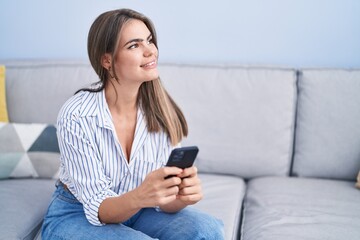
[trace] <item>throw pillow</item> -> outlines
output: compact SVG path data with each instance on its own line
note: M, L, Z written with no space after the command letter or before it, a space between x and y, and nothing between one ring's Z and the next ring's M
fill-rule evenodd
M360 189L360 170L357 177L357 180L356 187Z
M0 179L13 178L57 178L59 166L59 159L60 155L56 133L56 129L53 125L43 124L30 124L8 123L0 123Z
M6 104L6 97L5 79L5 66L1 66L0 64L0 122L8 122L8 116Z

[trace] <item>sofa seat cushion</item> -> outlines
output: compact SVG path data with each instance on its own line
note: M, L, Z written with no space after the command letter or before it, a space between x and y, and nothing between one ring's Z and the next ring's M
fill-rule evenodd
M1 210L0 229L0 239L34 239L35 236L40 228L44 216L46 212L51 199L52 194L55 189L55 180L47 179L14 179L10 180L0 180L0 206Z
M317 179L267 177L252 180L249 182L247 192L245 199L243 216L244 222L241 232L243 240L272 239L281 240L320 239L335 240L339 239L356 240L360 239L360 193L354 186L354 182Z
M204 198L198 203L194 207L222 220L224 224L225 232L226 239L238 239L238 232L241 214L242 204L246 188L245 183L241 178L237 177L221 175L211 174L200 174L200 178L202 183L202 187L204 195Z

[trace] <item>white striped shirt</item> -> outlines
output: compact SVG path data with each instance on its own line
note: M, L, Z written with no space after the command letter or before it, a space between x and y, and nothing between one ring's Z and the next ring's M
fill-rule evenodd
M83 204L85 214L89 222L94 225L103 225L98 219L98 210L101 203L106 198L123 194L139 186L148 173L165 165L168 157L173 148L166 133L162 132L156 133L148 133L146 125L146 121L142 111L138 108L136 127L129 163L126 159L117 137L110 112L106 101L104 91L94 93L83 91L70 98L64 105L59 114L57 124L57 132L61 156L60 173L60 180L67 185L72 194Z

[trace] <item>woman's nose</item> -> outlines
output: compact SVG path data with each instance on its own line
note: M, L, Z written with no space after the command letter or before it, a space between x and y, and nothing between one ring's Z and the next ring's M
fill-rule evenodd
M149 45L145 47L144 54L145 57L149 57L155 54L157 50L155 46L153 45Z

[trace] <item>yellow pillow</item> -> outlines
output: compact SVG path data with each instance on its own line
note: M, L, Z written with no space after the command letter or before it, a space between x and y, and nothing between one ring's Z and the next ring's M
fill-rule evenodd
M0 64L0 122L7 122L9 121L8 116L6 104L6 97L5 78L5 66L1 66Z
M357 177L357 180L356 187L360 189L360 170Z

